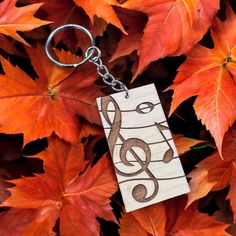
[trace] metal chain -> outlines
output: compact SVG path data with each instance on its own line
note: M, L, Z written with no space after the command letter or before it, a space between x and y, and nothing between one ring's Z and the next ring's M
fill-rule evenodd
M45 49L46 53L50 60L58 66L63 67L77 67L83 64L88 61L96 65L97 67L97 72L99 76L101 76L105 84L110 85L113 90L118 91L125 91L126 96L124 97L128 98L129 97L129 93L128 89L125 84L120 81L115 79L113 75L109 72L108 68L104 65L101 59L101 52L99 48L95 46L95 40L92 35L90 31L86 28L80 25L74 24L67 24L59 27L54 30L49 36L47 40L45 45ZM50 45L52 40L55 36L56 34L65 29L70 29L68 28L73 28L79 30L80 30L88 35L91 42L92 46L88 48L85 54L85 58L81 61L80 62L71 64L72 63L63 63L58 61L51 55L50 50Z
M97 71L98 75L102 78L103 82L108 85L115 91L125 91L126 95L124 96L127 98L129 97L129 93L128 89L125 84L120 81L115 79L113 75L111 74L110 73L108 69L103 63L101 59L101 52L99 48L95 46L93 46L88 48L85 54L86 58L90 58L87 60L97 66Z

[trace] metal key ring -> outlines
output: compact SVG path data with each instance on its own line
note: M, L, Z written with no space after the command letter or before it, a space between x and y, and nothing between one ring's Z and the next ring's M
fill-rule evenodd
M52 39L54 38L56 34L65 29L72 28L80 30L88 35L89 38L91 42L92 46L95 46L95 40L89 30L84 27L80 25L74 24L65 24L67 25L63 25L57 28L53 31L52 31L47 40L45 46L45 50L48 57L52 62L58 66L63 67L77 67L83 64L88 61L93 54L94 50L91 50L91 53L87 56L80 62L76 64L77 63L63 63L58 61L51 55L50 51L50 47Z

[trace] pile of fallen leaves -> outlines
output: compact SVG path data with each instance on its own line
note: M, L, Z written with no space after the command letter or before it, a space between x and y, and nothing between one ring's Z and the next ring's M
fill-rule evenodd
M43 0L3 0L0 4L0 43L1 63L0 88L0 236L45 236L52 235L75 236L115 235L128 236L136 235L143 236L213 236L236 235L236 131L233 125L236 117L236 0L129 0L125 1L107 0ZM52 64L45 55L44 48L45 41L51 31L60 25L68 23L80 24L91 30L96 39L97 46L101 49L104 62L115 77L127 84L129 88L155 83L170 125L186 173L188 177L191 191L187 196L182 196L129 213L125 213L96 105L96 98L113 92L110 88L106 87L98 77L95 66L87 64L75 69L59 68ZM54 40L55 53L62 62L76 62L83 58L83 52L90 46L87 36L77 31L63 31Z

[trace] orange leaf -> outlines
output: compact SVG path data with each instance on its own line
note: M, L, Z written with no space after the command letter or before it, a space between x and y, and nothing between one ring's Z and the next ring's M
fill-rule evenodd
M7 189L7 188L11 187L11 184L10 184L1 177L0 178L0 202L1 204L4 200L5 201L6 198L8 198L10 193L9 192ZM1 173L2 171L2 169L0 169Z
M140 224L131 212L130 213L126 213L122 215L121 223L119 232L120 234L120 236L136 236L137 234L140 236L151 236L148 233Z
M132 213L138 221L147 232L152 235L165 235L165 231L166 215L165 208L162 202L158 204L156 204L150 207L148 207L135 211Z
M50 23L52 23L48 21L43 21L33 16L39 8L43 5L42 3L34 4L30 4L30 5L18 8L19 7L15 7L17 0L4 0L0 5L0 33L4 34L13 38L27 45L26 41L16 32L19 31L29 31L31 30Z
M81 138L86 137L90 136L88 135L95 136L99 136L103 137L104 135L104 130L99 126L97 126L93 124L91 124L87 122L82 122L81 126L80 135Z
M93 34L95 38L98 35L102 35L108 24L103 19L96 17L94 19L94 25L92 26L89 18L86 14L83 9L76 5L73 1L63 0L44 0L45 4L42 6L42 10L47 13L46 19L54 22L49 27L54 30L56 28L64 24L68 24L72 23L81 25L89 29ZM55 42L57 43L61 41L66 44L67 48L76 53L79 46L85 52L90 45L90 42L87 35L78 30L65 30L55 36Z
M164 236L165 234L166 213L165 210L163 203L159 203L154 205L137 210L130 213L127 213L123 215L121 222L121 231L120 229L121 236L125 236L131 235L129 236L137 235L138 231L140 236L151 235L157 235ZM138 230L137 230L135 225L137 225Z
M98 217L108 220L116 221L109 204L110 202L109 197L117 191L117 185L112 166L106 155L93 167L85 168L87 162L84 161L84 156L83 145L74 146L61 140L55 136L49 138L49 147L43 152L38 157L43 160L45 173L37 175L33 177L24 177L10 181L16 186L9 189L11 196L2 203L2 206L6 206L18 208L19 213L25 209L34 209L30 214L31 219L26 225L24 217L18 220L14 223L15 227L19 225L19 229L15 228L16 232L21 229L23 235L52 235L52 229L57 219L60 218L60 231L62 235L78 236L99 235L99 224L95 218ZM5 213L6 215L0 216L5 220L9 217L10 213ZM4 233L4 228L0 228L0 234ZM41 232L51 232L50 234ZM10 212L15 210L13 208Z
M231 185L229 192L227 196L227 199L229 199L231 203L232 210L234 215L234 219L236 220L236 200L235 202L236 196L236 161L235 163L234 161L233 166L231 174L230 187Z
M79 6L83 8L86 13L89 17L92 23L94 23L94 17L96 16L103 19L108 23L110 23L117 27L118 28L124 33L126 33L126 32L121 23L112 6L119 6L119 5L116 0L74 0L75 3Z
M111 61L112 61L120 57L129 55L134 51L140 48L141 40L143 33L143 29L146 23L146 19L145 15L141 14L141 13L128 10L124 9L118 9L119 17L121 20L122 24L126 26L128 35L122 35L115 52L113 54L110 60Z
M199 212L197 208L196 204L193 205L186 210L184 208L185 202L183 198L178 198L167 202L167 207L166 211L170 219L167 231L169 235L178 236L207 236L211 235L218 236L225 236L230 235L224 231L228 228L229 224L224 224L215 220L214 218L205 214ZM171 222L174 225L170 225Z
M0 45L1 49L2 49L9 54L13 54L19 56L24 56L23 53L18 50L12 42L8 39L7 38L6 36L2 35L0 35Z
M0 230L1 236L20 236L24 235L31 236L40 236L45 235L52 236L56 235L52 228L55 223L55 211L50 213L50 206L48 207L43 207L37 210L31 209L17 209L13 208L7 211L3 212L0 216L1 219L0 224ZM37 216L41 215L41 217Z
M214 235L219 236L224 236L229 235L224 231L229 225L218 222L214 218L207 215L199 212L197 208L196 204L193 205L186 210L184 208L186 201L186 197L177 197L179 198L174 198L163 203L159 203L130 213L123 214L121 221L120 232L121 236L134 236L138 235L143 236L163 236L167 235L180 236L199 236L199 233L204 236Z
M54 132L60 137L70 142L75 143L79 141L80 125L78 116L82 116L91 122L100 123L100 121L96 105L95 98L101 95L98 87L92 84L97 77L95 69L92 65L86 65L73 72L73 69L69 69L59 68L48 60L42 47L27 49L31 58L33 66L40 78L33 80L17 67L12 66L9 62L2 58L2 64L6 75L0 75L0 110L1 114L0 121L1 125L0 132L13 134L18 133L24 133L24 143L37 139L50 136ZM57 54L71 61L75 59L73 55L69 53L62 52Z
M209 157L197 164L197 169L193 170L188 176L191 178L190 185L191 190L189 194L187 206L188 206L194 201L207 195L210 191L214 191L218 190L223 189L229 185L230 185L230 191L228 197L229 198L236 218L235 209L235 193L236 189L235 180L236 182L235 169L236 160L235 156L236 148L235 142L236 136L236 129L234 128L226 135L223 147L224 160L221 159L219 153L215 153Z
M217 18L211 33L215 45L213 49L209 49L199 45L195 46L189 54L188 52L186 62L179 68L179 72L173 84L170 88L174 90L173 100L171 107L171 114L175 110L180 103L192 96L197 96L194 104L194 108L197 116L211 133L214 138L219 151L221 155L223 137L225 133L233 123L236 117L236 89L235 82L233 78L236 74L236 66L235 62L236 58L236 38L234 34L236 25L236 16L228 6L228 14L226 22L220 22Z
M174 135L174 140L176 145L177 151L178 149L178 154L181 155L189 151L190 150L192 149L190 148L200 143L204 142L206 141L201 140L193 139L182 136L184 135L179 134L178 135Z
M129 0L123 4L123 7L134 10L140 11L146 13L149 19L147 24L144 30L144 34L142 38L139 53L140 58L138 67L133 79L137 77L151 62L163 57L180 55L190 50L202 37L207 31L219 7L219 0L214 0L210 1L206 0L172 0L168 1L158 0L151 0L147 1L139 0Z

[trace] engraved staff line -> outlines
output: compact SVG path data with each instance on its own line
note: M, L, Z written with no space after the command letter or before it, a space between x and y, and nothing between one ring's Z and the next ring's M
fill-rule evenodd
M158 186L159 186L155 176L153 175L152 171L151 171L147 168L145 168L145 171L149 177L149 180L153 181L154 185L154 191L152 195L145 199L146 194L144 194L144 197L141 193L141 197L143 197L145 198L142 201L140 200L141 202L148 202L149 200L154 198L158 192ZM145 165L141 159L140 159L138 155L134 150L131 146L130 150L131 153L135 158L141 167L144 165ZM142 191L144 187L145 189L147 188L143 185L142 184L135 186L135 187L132 191L136 192L140 190L136 187L141 187L141 189ZM126 141L123 136L119 133L118 136L124 144L125 140ZM140 194L138 196L139 198L137 198L133 196L135 200L139 200ZM119 175L121 174L117 172ZM135 192L134 194L136 195Z
M172 138L168 139L166 139L161 141L146 143L149 145L153 145L162 143L166 143L166 141L170 141L174 139ZM117 144L114 145L123 145L123 143L119 144L118 142ZM168 144L167 143L167 145L168 145Z
M156 122L155 123L155 124L157 128L160 132L163 138L166 142L168 144L169 148L165 153L163 157L163 159L164 163L168 163L173 159L174 155L174 151L170 144L165 136L163 132L165 130L169 130L169 127L163 125Z
M129 110L119 110L122 112L129 112L138 111L136 109L133 109ZM109 112L115 112L115 110L113 109L109 109L105 111ZM159 102L155 104L152 105L155 106L156 106L162 103ZM101 111L103 110L99 109L100 112L103 112Z
M154 124L145 126L137 127L120 127L120 129L139 129L152 127L156 126L155 122ZM159 124L162 124L167 122L166 119L165 121L159 122ZM111 127L104 127L104 129L111 129Z
M150 162L152 163L153 162L163 162L163 160L151 160ZM114 164L120 164L123 162L114 162ZM137 163L137 161L128 161L132 163ZM180 157L176 156L174 157L172 158L175 159L179 158ZM142 162L145 163L145 161Z
M108 106L109 102L110 102L112 101L115 107L116 108L116 105L119 111L118 115L119 114L122 114L122 112L116 102L115 100L114 102L114 98L110 97L107 97L103 98L107 104L105 105ZM132 147L131 147L129 151L131 152L131 153L135 158L142 168L143 165L143 163L142 161L139 157L137 153L134 151ZM150 179L155 179L155 177L152 173L148 168L145 169L146 173L150 176ZM122 146L126 141L126 140L118 131L117 136L121 141L123 143ZM103 113L103 110L102 108L101 111L105 119L106 119L106 118ZM111 122L107 120L108 123L111 123L108 125L112 126ZM157 104L153 104L153 106L157 105L158 103L160 104L160 102L158 102ZM104 104L101 99L102 104L101 108ZM115 108L114 112L118 112L117 111ZM106 112L109 110L105 109L104 110L106 110ZM116 172L120 175L121 173ZM133 110L136 111L136 110L137 109ZM110 152L113 153L113 152L114 151ZM110 100L111 98L111 101ZM111 130L112 132L112 129Z
M164 134L163 133L162 129L159 129L161 134L163 138L167 143L170 149L172 149L172 148L166 138ZM155 124L157 127L157 129L159 125L161 127L160 123L157 124L156 122ZM166 126L165 128L167 128Z
M152 194L147 198L147 189L145 185L141 184L136 185L132 190L132 195L135 200L139 202L147 202L153 199L157 195L159 186L156 178L149 169L148 166L151 159L151 151L148 145L143 140L136 138L131 138L126 140L119 131L122 123L122 118L121 116L122 112L119 107L116 101L110 96L101 99L101 106L102 114L104 118L111 128L108 137L108 141L110 150L113 155L114 147L118 137L122 143L120 157L122 162L126 165L130 165L129 161L125 159L128 151L132 154L139 164L141 168L137 171L132 173L124 173L115 166L116 174L118 175L131 177L143 172L144 170L149 177L152 181L154 185L154 190ZM144 102L139 104L134 111L141 114L145 114L151 112L156 104L155 105L149 102ZM132 147L136 147L136 146L140 147L144 150L146 157L146 161L144 164L143 161L134 150ZM108 112L108 106L110 102L113 103L114 109L114 115L112 122L110 118ZM145 111L142 109L149 109L150 110ZM143 105L147 106L144 108Z
M132 147L131 146L130 151L134 156L137 161L137 163L141 164L139 165L142 166L143 162L143 161L139 159L139 157ZM145 170L146 172L150 177L149 180L156 179L155 177L149 169L148 168ZM125 140L126 141L123 136L119 133L118 136L124 144Z
M149 178L138 178L134 179L130 179L124 180L118 183L121 184L127 182L135 181L146 180L150 180L151 182L151 179ZM185 176L175 176L177 177L162 178L157 178L155 179L159 181L164 180L169 180L176 179L185 178Z
M135 158L140 165L141 167L143 163L144 162L140 160L138 155L131 146L130 151L136 158ZM118 136L124 144L125 140L126 141L124 137L119 133ZM152 172L148 169L146 169L147 173L151 173L149 174L153 176Z

